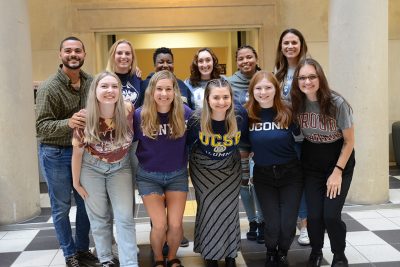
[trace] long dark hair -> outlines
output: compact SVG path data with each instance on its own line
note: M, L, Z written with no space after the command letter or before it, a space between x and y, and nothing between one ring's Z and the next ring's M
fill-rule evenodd
M291 33L295 35L299 38L300 44L300 51L298 57L299 61L302 59L306 58L308 50L306 42L304 37L300 31L296 29L292 28L291 28L284 30L280 36L276 52L275 63L276 72L275 75L277 79L280 83L284 80L284 78L288 71L288 63L287 58L283 55L282 50L282 41L285 35L289 33Z
M329 116L335 118L337 112L337 108L333 102L333 95L341 96L340 94L330 89L327 79L321 66L317 61L311 58L301 59L294 73L294 78L292 84L292 88L290 92L291 95L292 107L295 118L301 113L305 111L305 103L306 95L300 90L298 80L299 72L302 67L306 65L309 65L314 67L319 80L319 88L317 92L317 99L320 109L322 116ZM345 103L349 106L350 110L352 110L350 104L342 97Z
M201 78L201 74L199 70L198 63L198 57L200 52L207 51L211 56L213 60L213 68L212 72L210 76L210 80L212 79L216 79L220 78L221 69L218 63L218 59L214 52L209 48L200 48L196 53L193 59L192 63L190 67L191 74L189 79L192 86L197 86L200 84Z

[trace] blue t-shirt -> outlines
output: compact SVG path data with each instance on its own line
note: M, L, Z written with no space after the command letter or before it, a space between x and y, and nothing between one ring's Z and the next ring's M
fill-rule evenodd
M265 108L267 109L262 109L260 114L261 122L249 125L249 139L251 146L251 148L254 153L253 159L256 165L266 166L284 164L297 159L297 155L295 149L295 144L294 135L300 134L299 129L293 122L287 129L283 128L278 124L274 122L274 117L276 116L276 112L271 108Z
M142 101L144 92L141 88L141 79L139 78L134 74L135 75L130 75L130 73L125 74L121 74L117 73L116 74L119 78L121 81L122 87L122 91L123 99L129 101L134 105L135 109L136 109L142 105Z
M136 153L140 166L145 170L149 172L170 172L186 168L188 155L187 156L186 139L187 135L186 131L182 137L175 139L171 139L167 134L170 130L168 122L168 113L158 113L160 121L160 129L156 139L151 139L144 135L141 129L141 114L142 108L140 108L135 111L134 118L134 134L135 140L138 140L138 145ZM185 121L186 123L192 113L192 110L183 104L185 111Z
M233 137L229 137L226 135L227 131L225 123L227 121L218 121L212 120L211 123L212 129L214 133L212 136L207 136L202 133L200 125L199 112L191 117L188 124L189 127L188 142L190 146L197 145L205 155L214 160L223 159L231 155L238 147L240 145L247 140L248 122L247 114L244 109L239 109L236 113L236 118L238 130Z

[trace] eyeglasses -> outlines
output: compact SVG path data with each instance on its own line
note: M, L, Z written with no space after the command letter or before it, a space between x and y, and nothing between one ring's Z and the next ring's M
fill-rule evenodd
M318 78L318 76L314 74L312 74L308 76L299 76L297 77L298 81L303 82L304 82L308 79L309 81L313 81Z

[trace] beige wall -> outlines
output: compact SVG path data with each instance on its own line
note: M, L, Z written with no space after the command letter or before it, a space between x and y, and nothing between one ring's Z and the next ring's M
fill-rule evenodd
M59 63L58 56L58 47L60 40L69 35L76 35L84 41L87 48L87 57L85 65L85 69L90 72L94 72L104 66L105 62L100 62L100 56L96 54L100 44L96 42L96 33L131 32L135 33L180 31L184 32L216 30L220 31L243 30L253 29L259 33L257 46L260 57L260 65L267 69L272 70L277 40L281 31L289 27L295 27L303 33L307 41L311 55L319 61L328 73L328 18L329 0L221 0L217 2L209 0L198 1L184 0L166 1L158 0L154 1L124 0L29 0L29 6L32 36L33 80L43 80L54 72ZM389 0L389 111L388 126L391 130L392 122L400 120L400 63L400 11L400 0ZM233 66L232 58L228 56L227 60L228 66ZM392 148L390 144L390 159L394 160ZM235 51L228 51L227 55L233 55ZM188 56L193 56L191 51Z
M229 42L231 33L229 32L185 32L181 33L170 33L130 34L118 34L115 39L126 39L130 41L135 48L139 66L143 73L144 79L149 73L154 71L153 58L153 54L154 50L162 46L170 48L174 55L174 71L176 76L183 80L190 76L190 66L195 53L199 48L206 47L210 47L218 57L220 64L227 64L227 58L230 57L228 48L230 44ZM229 64L229 73L232 73L232 66Z
M277 29L278 38L282 31L288 28L295 28L302 32L306 40L309 52L313 58L319 61L324 68L325 72L328 73L328 16L329 0L282 0L277 2L278 4L278 9L279 19Z
M258 48L260 56L260 66L272 69L276 37L275 27L277 23L276 0L221 0L217 2L209 0L199 1L184 0L178 1L121 1L99 0L95 1L79 0L29 0L33 46L32 44L33 60L38 66L34 66L33 75L35 80L43 80L54 71L59 61L57 57L59 42L68 35L75 35L83 40L87 49L87 57L84 69L90 72L95 72L103 66L106 62L98 62L96 48L104 46L95 41L100 39L96 34L109 34L117 32L130 32L134 33L155 32L168 32L179 31L183 32L200 31L221 31L254 30L258 32L258 43L253 46ZM231 56L226 63L233 67ZM235 51L229 50L228 54L233 55ZM232 35L228 42L233 43ZM253 35L248 39L254 39Z

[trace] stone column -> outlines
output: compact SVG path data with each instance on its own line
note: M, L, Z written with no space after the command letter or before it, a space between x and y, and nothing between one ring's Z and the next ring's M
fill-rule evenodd
M14 0L12 1L0 1L0 64L1 68L0 75L0 138L1 142L0 149L0 225L14 223L28 219L40 213L40 201L36 142L35 133L35 120L32 81L32 67L30 33L27 5L26 0Z
M353 108L355 121L355 134L356 166L352 184L347 200L348 202L358 204L380 204L388 201L388 134L388 4L388 0L331 0L329 12L329 80L332 88L340 93L349 101Z

